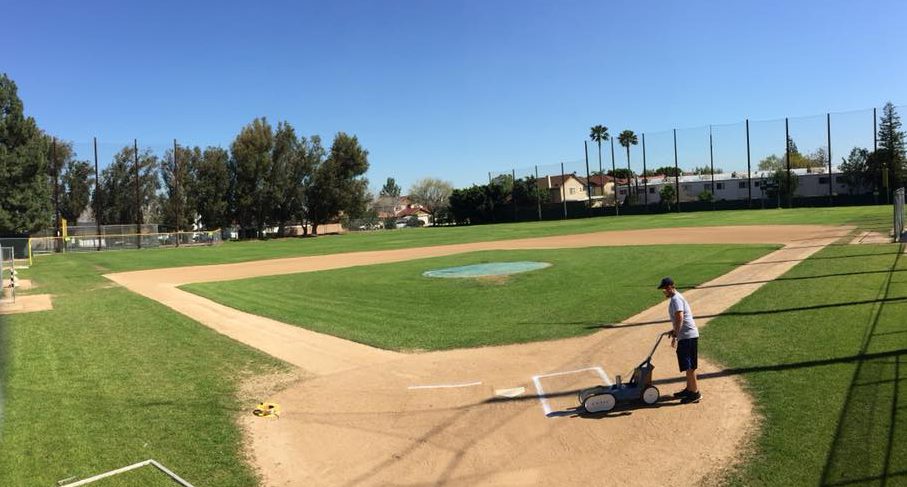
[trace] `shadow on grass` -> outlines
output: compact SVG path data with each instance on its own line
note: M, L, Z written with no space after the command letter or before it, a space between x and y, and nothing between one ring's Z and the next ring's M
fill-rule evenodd
M897 434L904 431L903 419L898 417L901 387L900 383L907 379L902 370L905 349L885 353L865 354L877 337L893 333L876 333L883 310L893 300L888 297L891 292L892 278L905 248L902 244L881 293L879 303L870 319L850 386L842 408L833 440L822 474L821 486L870 485L886 486L890 482L903 483L907 465L907 449Z
M780 277L770 280L744 281L725 284L690 286L681 286L679 289L685 290L730 287L755 284L762 284L775 281L785 281L806 280L828 278L874 274L886 274L894 272L907 272L907 269L901 269L897 270L880 270L870 271L848 272L830 274L790 277Z
M881 306L886 304L907 303L907 297L899 297L889 298L885 297L880 299L843 302L808 306L767 310L741 311L730 311L716 314L700 315L696 315L696 318L712 318L728 316L756 316L824 309L873 304ZM597 324L586 326L587 329L603 329L626 328L670 323L667 319L663 320L655 320L631 323L619 323Z

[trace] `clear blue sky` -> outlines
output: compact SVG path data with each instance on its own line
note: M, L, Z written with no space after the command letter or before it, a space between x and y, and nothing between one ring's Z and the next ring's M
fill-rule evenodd
M138 138L141 145L163 150L174 137L186 144L227 146L241 127L255 117L290 121L302 135L320 134L328 142L338 130L357 135L370 153L372 188L379 188L387 176L395 176L405 189L420 176L440 177L460 186L487 180L487 172L583 159L583 142L591 125L603 122L614 134L625 128L646 133L652 160L671 135L653 132L677 128L818 114L879 106L886 101L907 105L907 1L669 1L659 2L473 1L169 2L3 1L0 68L16 81L28 112L48 131L85 149L94 135L109 149ZM707 147L707 129L699 133L694 155L681 157L698 163ZM812 120L796 126L820 139L825 127ZM738 126L726 129L722 155L741 133ZM778 124L762 127L776 139Z

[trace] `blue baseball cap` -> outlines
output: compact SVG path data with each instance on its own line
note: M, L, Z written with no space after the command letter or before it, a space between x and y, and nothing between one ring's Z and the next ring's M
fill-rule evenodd
M661 281L657 289L663 289L669 286L674 286L674 282L672 278L668 277L664 277Z

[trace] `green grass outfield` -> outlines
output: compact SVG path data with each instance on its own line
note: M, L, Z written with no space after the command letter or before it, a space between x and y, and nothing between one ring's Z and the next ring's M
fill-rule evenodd
M708 245L669 245L661 246L608 247L554 250L487 251L405 262L222 282L191 284L182 288L244 311L378 347L399 350L433 350L526 342L592 334L603 324L619 322L665 299L655 287L662 277L670 274L683 286L698 285L770 252L778 246ZM495 279L449 279L422 277L423 271L488 262L528 261L551 262L551 267Z
M237 390L240 380L248 375L286 369L281 362L215 332L155 302L118 287L112 287L89 262L62 256L45 259L26 273L41 286L34 291L53 294L54 311L0 317L0 376L5 400L3 422L0 426L0 486L54 486L58 480L76 475L83 478L151 458L157 460L197 486L251 486L257 479L241 455L241 434L233 419L253 406L252 401L239 403ZM170 486L174 485L152 467L97 483L98 487L119 486Z
M849 224L885 232L891 229L892 210L891 206L864 206L860 207L743 210L609 217L555 221L514 223L460 227L427 228L355 233L306 239L294 238L263 241L230 242L214 247L142 250L139 257L132 251L124 251L78 254L74 258L85 259L105 272L249 261L285 257L371 250L379 250L573 234L634 229L704 226L780 224ZM38 265L46 257L37 257Z
M898 245L829 246L778 279L769 283L705 327L699 344L702 352L727 366L727 372L743 378L765 420L748 463L730 478L735 485L907 485L907 255L900 253ZM709 379L700 381L706 400L720 401L720 396L709 394Z

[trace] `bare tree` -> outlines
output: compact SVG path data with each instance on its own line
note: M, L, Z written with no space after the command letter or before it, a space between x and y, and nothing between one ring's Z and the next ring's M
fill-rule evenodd
M449 199L453 191L452 183L433 178L425 178L416 182L410 189L410 197L414 202L422 205L423 207L431 216L432 223L434 224L437 213L449 206Z

